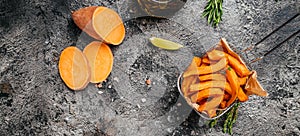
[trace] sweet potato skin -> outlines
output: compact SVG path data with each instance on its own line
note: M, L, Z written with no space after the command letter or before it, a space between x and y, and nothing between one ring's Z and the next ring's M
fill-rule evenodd
M72 18L74 22L81 30L85 32L89 35L95 39L99 40L103 40L102 39L95 31L92 24L92 19L94 11L99 7L97 6L91 6L89 7L82 8L80 9L72 12Z

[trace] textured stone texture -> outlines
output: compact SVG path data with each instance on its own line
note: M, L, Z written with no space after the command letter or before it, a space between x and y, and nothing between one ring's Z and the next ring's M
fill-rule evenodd
M215 45L221 37L226 38L233 48L243 56L249 62L269 50L282 40L300 28L300 17L299 17L249 52L240 52L251 46L300 11L299 6L299 0L276 1L257 0L225 0L223 20L217 29L207 25L205 19L200 16L206 1L204 0L189 0L184 7L169 20L150 18L131 19L131 14L130 0L87 0L83 1L75 0L21 0L2 0L0 4L0 105L0 135L223 135L220 123L214 128L208 128L207 122L198 116L185 102L177 90L176 81L179 74L187 65L193 55L201 55L208 49ZM260 61L250 64L251 68L257 70L260 81L269 94L267 98L253 96L240 107L238 120L234 126L233 131L234 135L300 135L300 67L299 63L300 43L300 38L299 34ZM57 66L60 53L66 47L74 45L82 49L93 39L80 31L71 19L71 11L91 5L103 5L114 9L121 14L125 21L127 35L122 45L112 47L115 58L114 68L108 80L104 83L102 88L96 88L92 83L83 91L74 92L68 89L59 76ZM148 40L151 35L171 39L187 46L181 50L173 52L164 51L149 45ZM145 84L146 78L151 80L150 87Z

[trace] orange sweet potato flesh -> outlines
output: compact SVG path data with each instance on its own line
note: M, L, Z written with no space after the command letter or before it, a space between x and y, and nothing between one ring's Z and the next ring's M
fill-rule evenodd
M200 66L202 62L202 59L199 57L195 56L192 61L197 65L195 66Z
M243 89L240 87L238 91L238 95L237 96L240 102L244 102L248 100L248 96L244 93Z
M223 109L227 108L226 107L226 102L224 99L220 104L220 108ZM225 99L225 95L224 98Z
M211 98L211 100L209 100L203 104L199 105L198 111L202 112L203 111L207 111L215 108L218 107L223 100L224 95L219 95L221 96L216 96Z
M192 75L202 75L209 74L222 70L227 64L228 63L226 58L224 58L222 59L215 64L214 64L207 66L202 66L202 65L199 67L197 67L197 70L190 71L186 71L183 76L184 77L186 77Z
M229 106L236 100L237 96L240 86L238 81L238 77L235 71L231 67L227 66L226 75L226 77L230 85L232 91L230 100L228 102L226 106Z
M97 8L96 9L93 14L92 20L92 24L95 31L105 42L111 44L115 45L119 45L123 40L125 36L125 28L122 20L120 16L113 10L106 7L103 7L101 6Z
M194 92L197 91L209 88L220 88L224 89L226 85L226 81L205 81L207 82L203 82L192 84L190 87L190 91Z
M92 18L95 10L96 10L98 6L92 6L88 7L82 8L76 11L72 12L72 18L75 24L82 30L92 37L98 40L102 40L101 38L95 31L92 24Z
M224 100L228 101L230 98L231 97L230 94L226 93L224 95Z
M206 74L208 75L203 75L199 76L200 81L215 80L222 81L226 81L226 77L224 75L220 74Z
M202 60L202 63L210 64L210 60L206 57L205 56Z
M247 67L241 63L235 58L230 55L227 55L228 61L229 61L229 65L233 68L240 77L244 77L250 75L251 73Z
M187 70L184 73L183 77L198 77L199 81L190 83L186 89L190 91L188 96L186 96L189 104L200 112L205 112L210 117L216 116L216 110L225 109L237 100L244 102L248 100L249 95L255 94L261 96L267 96L268 94L262 87L259 83L257 79L257 75L256 71L250 71L247 67L245 63L238 54L231 50L228 44L225 39L221 39L219 45L211 51L207 52L207 54L198 60L202 60L200 65L191 64ZM217 93L217 89L222 92L222 94ZM211 90L216 89L213 91Z
M187 95L193 94L191 93L189 88L191 84L198 82L199 82L198 77L196 76L190 76L185 78L184 78L182 82L181 89L184 95L185 96L189 96Z
M198 72L197 69L201 64L201 58L197 57L193 57L193 58L190 65L189 65L183 74L183 78L184 76L185 78L189 76L191 76L191 74L188 74L192 72L193 73L197 73Z
M81 90L85 88L89 82L90 80L90 68L88 62L88 61L83 53L77 48L73 46L69 47L68 47L62 51L59 61L59 72L62 79L69 88L73 90Z
M209 57L209 59L216 60L222 59L222 58L226 57L230 66L235 70L240 77L244 77L250 75L250 71L249 70L246 66L246 65L242 64L244 63L238 60L240 59L234 57L234 56L231 55L222 51L216 50L214 50L212 51L208 53L207 53Z
M111 51L109 46L104 43L98 42L99 41L94 41L85 47L83 52L86 56L89 62L89 63L91 70L91 78L90 82L94 83L98 83L104 81L109 75L112 70L113 64L113 56L112 51Z
M219 60L225 57L225 52L218 50L215 49L207 53L208 58L211 60Z
M207 99L208 97L217 96L224 95L224 91L222 89L218 88L210 88L202 90L195 94L191 97L191 101L194 102L200 101L204 99ZM195 97L197 98L194 98Z
M211 118L216 116L217 114L216 112L216 108L212 108L214 109L210 109L206 111L207 115Z
M239 80L239 83L241 86L246 84L248 77L244 77L240 78L240 76L238 80Z
M245 62L242 59L239 55L232 50L227 42L223 37L220 42L220 44L222 47L222 48L228 55L225 54L228 60L230 65L235 69L237 73L240 77L249 76L251 73L248 69Z

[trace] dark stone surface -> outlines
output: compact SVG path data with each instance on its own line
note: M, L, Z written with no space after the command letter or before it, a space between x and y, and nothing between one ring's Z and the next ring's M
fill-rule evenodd
M184 7L169 20L164 19L146 18L131 19L130 13L135 12L130 5L130 0L121 1L115 0L88 0L82 1L72 0L2 0L0 4L0 93L0 135L223 135L221 123L214 128L208 128L207 122L198 116L185 102L178 92L176 84L177 76L187 65L193 55L202 55L208 49L215 45L221 37L226 38L233 48L241 54L248 62L268 51L278 43L300 28L300 17L299 17L249 52L240 52L244 49L250 47L276 28L300 11L298 0L281 1L277 2L261 0L257 1L237 0L225 0L223 20L217 29L207 25L205 19L200 17L206 1L194 0L189 0ZM300 135L300 67L299 62L300 44L300 38L298 34L260 61L250 64L251 68L257 70L260 82L269 93L267 98L252 96L249 101L241 104L238 120L234 126L233 131L234 135ZM82 49L93 39L77 28L71 18L71 11L91 5L100 5L112 8L121 14L125 22L126 30L126 38L122 45L112 47L115 58L113 71L101 89L91 84L84 90L75 92L67 88L60 78L57 66L60 53L63 49L69 46L76 46ZM187 46L179 51L170 52L158 49L148 44L148 39L151 35L169 39ZM145 79L151 79L151 86L145 84Z

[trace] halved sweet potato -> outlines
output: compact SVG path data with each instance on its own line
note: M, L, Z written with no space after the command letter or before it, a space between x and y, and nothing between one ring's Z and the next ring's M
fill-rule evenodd
M83 52L86 56L89 62L89 63L91 70L91 78L90 82L94 83L98 83L104 81L109 75L112 70L113 64L113 55L109 46L104 43L98 42L99 41L94 41L85 47Z
M80 90L85 88L89 82L90 78L90 68L87 60L85 56L82 52L82 51L77 48L73 46L69 47L68 47L62 51L59 61L59 72L62 79L69 88L73 90Z
M122 42L125 36L125 28L122 20L120 16L113 10L106 7L98 6L92 6L88 7L82 8L76 11L72 12L72 17L76 25L82 30L95 39L103 41L109 44L118 45Z
M82 8L76 11L72 12L72 17L75 24L82 30L92 37L98 40L102 40L102 39L95 31L92 24L92 18L95 10L96 10L98 6L92 6L88 7Z
M115 45L119 45L123 40L125 36L125 28L122 21L121 17L113 10L106 7L102 7L100 6L94 11L92 21L93 21L92 24L95 31L105 42L111 44Z

